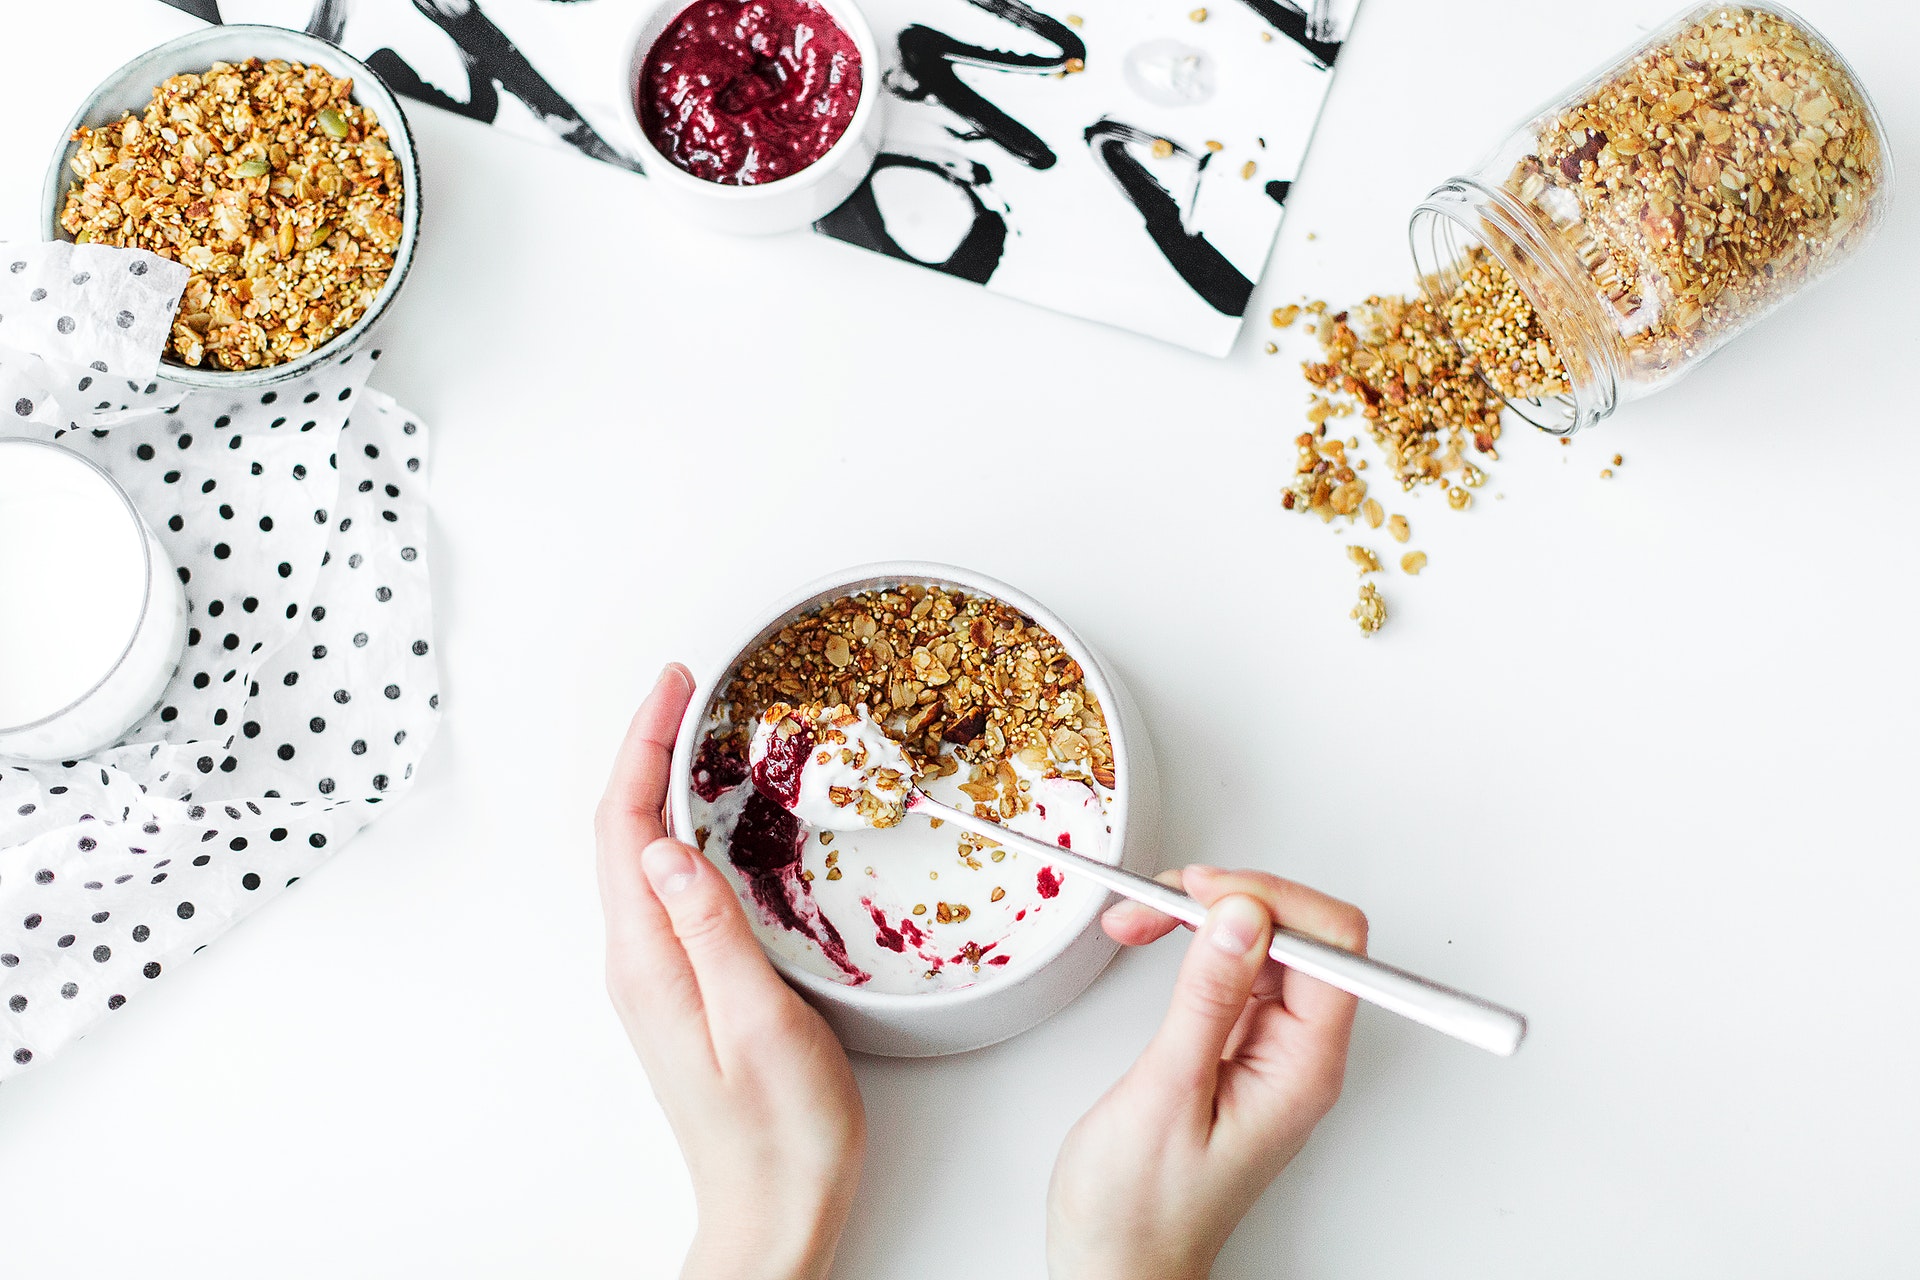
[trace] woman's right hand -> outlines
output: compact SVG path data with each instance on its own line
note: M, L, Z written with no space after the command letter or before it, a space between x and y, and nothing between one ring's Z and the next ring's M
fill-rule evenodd
M1188 947L1163 1024L1135 1064L1071 1130L1058 1157L1048 1197L1047 1256L1052 1280L1201 1280L1243 1215L1298 1151L1340 1094L1356 1000L1340 990L1276 964L1265 953L1277 924L1364 954L1368 924L1359 909L1266 873L1193 866L1167 876L1210 910ZM1171 933L1177 922L1136 902L1111 907L1103 922L1110 935L1127 945L1143 945Z

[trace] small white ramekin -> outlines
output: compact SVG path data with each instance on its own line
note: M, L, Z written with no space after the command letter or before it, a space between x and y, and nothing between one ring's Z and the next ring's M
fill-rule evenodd
M401 212L403 230L387 280L358 322L320 347L292 361L262 368L237 370L188 366L169 357L162 360L158 374L165 380L188 387L230 390L261 388L296 378L357 348L393 300L409 270L420 230L420 173L414 142L399 102L371 68L329 43L297 31L262 25L213 25L161 44L125 64L100 84L72 117L53 156L42 191L47 239L72 240L59 223L73 177L69 162L76 149L71 136L82 127L96 127L145 110L157 85L173 75L204 71L215 61L239 63L253 57L321 66L332 75L353 80L352 101L371 109L386 132L402 177Z
M1025 952L992 978L961 989L914 994L884 993L846 985L790 965L769 950L770 959L786 980L820 1010L848 1049L882 1056L917 1057L957 1053L986 1046L1026 1031L1066 1006L1090 985L1118 949L1098 923L1111 895L1090 895L1081 909L1046 944ZM812 583L767 609L719 668L707 674L695 692L677 738L671 772L669 815L675 833L692 832L691 764L703 733L708 729L707 706L737 671L740 661L792 621L847 595L913 584L935 586L999 600L1016 609L1050 632L1082 667L1086 685L1101 704L1114 752L1115 785L1110 809L1112 845L1122 866L1144 872L1158 845L1159 799L1153 752L1133 702L1110 668L1059 618L1031 597L984 575L937 563L906 561L863 565Z
M647 11L635 28L627 58L623 60L618 121L660 195L686 219L731 234L764 235L794 230L811 224L843 203L868 175L878 154L883 124L882 64L872 28L853 0L815 0L852 39L861 60L861 95L845 132L817 162L788 177L749 186L711 182L684 171L653 145L640 121L637 94L646 58L659 37L694 0L662 0Z

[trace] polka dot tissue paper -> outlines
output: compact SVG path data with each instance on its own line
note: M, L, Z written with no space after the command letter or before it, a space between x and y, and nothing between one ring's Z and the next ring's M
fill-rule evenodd
M293 380L239 392L186 390L157 378L160 354L187 271L141 251L55 243L0 247L0 434L55 441L95 462L121 484L178 566L188 600L188 647L161 701L119 745L82 760L40 764L0 757L0 1080L40 1064L320 862L408 789L439 719L424 533L426 428L389 398L364 386L378 352L355 353Z

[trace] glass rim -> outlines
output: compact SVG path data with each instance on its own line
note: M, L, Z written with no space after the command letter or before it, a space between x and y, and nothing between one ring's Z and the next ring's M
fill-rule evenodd
M53 451L91 470L119 500L132 525L139 545L143 568L140 606L123 647L101 676L76 697L51 713L18 725L0 725L0 736L8 736L40 728L72 713L101 690L124 666L140 635L153 601L153 554L147 526L125 490L113 476L93 460L56 442L27 437L0 437L0 452L17 445L35 446Z

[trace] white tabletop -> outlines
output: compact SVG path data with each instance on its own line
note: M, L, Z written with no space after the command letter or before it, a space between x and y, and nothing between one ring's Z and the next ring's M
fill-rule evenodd
M1920 10L1866 0L1803 0L1877 93L1908 190L1865 256L1675 387L1573 444L1513 437L1482 501L1462 517L1428 493L1400 502L1433 564L1419 580L1384 579L1394 619L1373 643L1354 632L1345 536L1278 507L1304 400L1298 342L1268 358L1262 320L1221 363L1052 314L816 237L723 241L670 222L633 177L416 107L428 222L376 382L431 422L436 526L431 550L446 716L415 793L294 890L0 1098L0 1272L17 1277L666 1276L690 1237L693 1204L674 1144L603 995L589 815L627 715L669 657L705 664L751 611L802 581L854 561L909 555L965 563L1033 592L1116 660L1145 709L1169 790L1168 860L1260 865L1363 904L1378 954L1528 1011L1534 1034L1507 1062L1363 1011L1343 1102L1231 1242L1218 1275L1340 1278L1909 1275L1920 1269L1920 1107L1913 989L1920 858L1905 804L1916 777L1914 320L1920 281ZM1041 1275L1042 1191L1063 1131L1130 1061L1158 1017L1179 954L1176 942L1122 959L1068 1012L1007 1045L945 1061L857 1063L874 1138L838 1275L925 1280ZM1344 301L1410 284L1403 225L1413 201L1637 28L1609 6L1367 0L1253 312L1308 293ZM0 49L0 234L32 238L44 160L73 104L105 71L192 21L154 4L10 8ZM873 534L859 544L803 536L818 495L851 489L871 504Z

